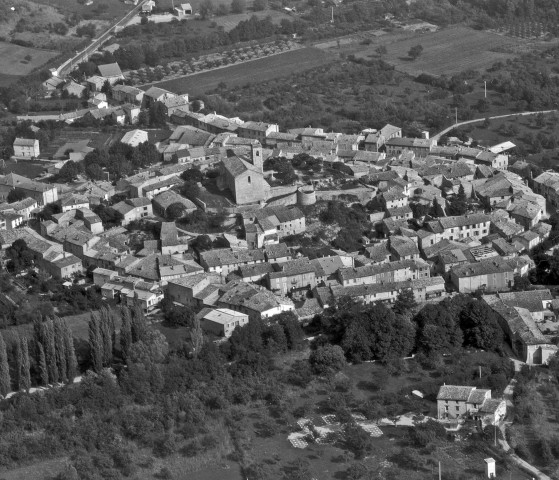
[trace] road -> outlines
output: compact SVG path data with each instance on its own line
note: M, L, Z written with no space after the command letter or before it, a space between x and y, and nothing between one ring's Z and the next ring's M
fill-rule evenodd
M543 114L556 112L559 110L553 110L533 111L510 114L500 115L480 118L461 122L456 123L451 126L446 128L431 138L438 140L442 136L456 128L466 125L485 121L486 118L490 120L508 118L508 117L523 116L534 115L542 113Z
M524 471L529 473L533 478L541 480L551 480L551 478L543 473L535 467L519 457L514 453L510 453L509 459ZM503 392L503 397L507 405L507 416L511 416L513 404L512 399L515 385L517 381L513 378ZM499 439L498 441L502 449L506 452L511 452L511 448L506 439L506 427L513 423L509 421L507 422L502 422L499 426L503 439Z
M77 52L75 56L67 60L57 69L59 77L63 77L69 73L73 66L87 58L100 47L103 43L107 41L114 32L117 27L126 25L126 23L138 13L142 7L142 5L149 0L141 0L137 6L136 6L121 19L109 28L97 38L93 39L89 46L80 52Z

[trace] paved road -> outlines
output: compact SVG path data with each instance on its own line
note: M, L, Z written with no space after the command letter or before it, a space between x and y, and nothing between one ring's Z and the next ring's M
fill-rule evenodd
M559 110L545 110L541 111L537 111L523 112L511 114L500 115L475 119L466 121L460 122L448 127L432 137L434 139L438 139L442 136L456 128L466 125L475 123L482 122L487 118L491 120L495 119L499 119L518 116L524 116L533 115L541 113L549 113L556 112Z
M149 0L141 0L137 6L136 6L120 20L95 39L83 50L70 59L64 62L58 69L58 76L63 77L71 71L72 67L86 58L87 58L100 47L103 43L107 41L114 32L117 27L121 26L125 26L127 22L139 12L143 4Z

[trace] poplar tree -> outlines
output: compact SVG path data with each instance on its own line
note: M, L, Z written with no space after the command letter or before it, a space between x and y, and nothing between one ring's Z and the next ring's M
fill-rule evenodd
M78 372L78 364L75 351L72 333L65 321L63 321L64 338L66 358L67 374L68 383L72 383Z
M20 383L19 388L27 391L31 388L30 367L30 363L28 345L28 341L26 337L22 337L20 340L21 347L20 348L21 355L20 372Z
M120 333L120 343L122 358L126 361L132 342L131 319L130 310L124 306L121 310L122 319Z
M111 320L111 311L107 308L102 308L100 312L100 330L102 338L103 350L103 364L106 366L110 365L112 358L112 343Z
M103 346L102 337L99 318L96 315L92 314L89 324L89 341L91 360L93 367L94 371L98 373L102 371L103 365Z
M48 371L45 355L44 349L42 343L37 343L38 357L38 363L42 386L48 386L49 382Z
M54 330L55 346L55 351L56 365L58 373L58 377L60 382L67 382L66 348L64 334L64 330L62 325L62 321L58 316L53 319Z
M0 394L4 396L11 391L11 382L9 368L7 352L6 345L2 335L0 335Z
M203 346L204 341L203 330L202 330L199 318L195 316L193 320L193 325L190 331L190 345L193 358L197 358Z
M53 320L50 319L42 323L42 331L43 345L48 373L49 380L54 384L59 382L58 370L56 360L56 351Z
M15 360L15 369L14 371L16 378L15 377L16 390L21 390L22 386L22 379L21 375L22 371L22 365L23 361L21 347L21 343L19 335L16 330L14 337L14 342L12 346Z
M143 339L145 334L146 326L145 316L139 303L135 303L131 313L132 313L132 322L131 326L132 338L132 342L134 343Z

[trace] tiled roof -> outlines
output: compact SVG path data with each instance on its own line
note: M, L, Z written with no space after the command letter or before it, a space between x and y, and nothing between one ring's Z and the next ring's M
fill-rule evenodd
M452 273L458 277L462 278L506 272L512 273L513 269L505 260L500 257L495 257L493 258L474 263L470 263L452 268Z
M234 251L230 249L216 249L200 253L201 260L209 267L215 267L225 265L231 265L258 261L265 262L265 257L263 250L242 250Z
M468 399L471 393L476 387L464 386L444 385L440 387L437 397L437 400L441 400L462 401L466 402Z

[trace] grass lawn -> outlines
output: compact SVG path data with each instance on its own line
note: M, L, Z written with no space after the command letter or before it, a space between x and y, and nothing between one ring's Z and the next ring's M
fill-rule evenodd
M21 160L17 162L10 160L6 160L4 163L4 167L2 170L2 174L14 173L20 175L28 177L33 179L41 175L47 167L48 167L52 164L49 162L45 162L33 161Z
M3 480L45 480L56 477L60 473L63 471L68 459L66 458L58 458L56 459L51 459L43 461L27 466L21 467L6 471L0 471L0 475Z
M0 42L0 70L5 78L0 77L0 81L3 80L7 81L13 76L21 76L26 75L36 68L41 66L47 62L52 58L58 55L58 52L24 47L10 43L4 42ZM26 59L27 55L31 58Z
M188 77L161 82L152 84L177 93L188 93L194 96L206 93L217 88L219 83L224 82L230 87L242 86L251 83L261 82L286 76L329 63L336 59L333 55L315 48L310 47L283 53L269 57L188 76ZM146 85L141 88L147 90L150 86Z
M433 75L452 74L471 69L476 70L484 70L497 61L513 58L515 49L521 44L520 40L483 31L479 31L463 27L453 27L430 33L396 33L372 37L369 45L355 45L350 48L356 57L364 58L377 57L376 50L380 44L386 46L387 52L382 58L394 66L398 70L416 77L421 73L428 73ZM415 45L423 45L423 51L419 58L412 62L408 55L408 51Z

